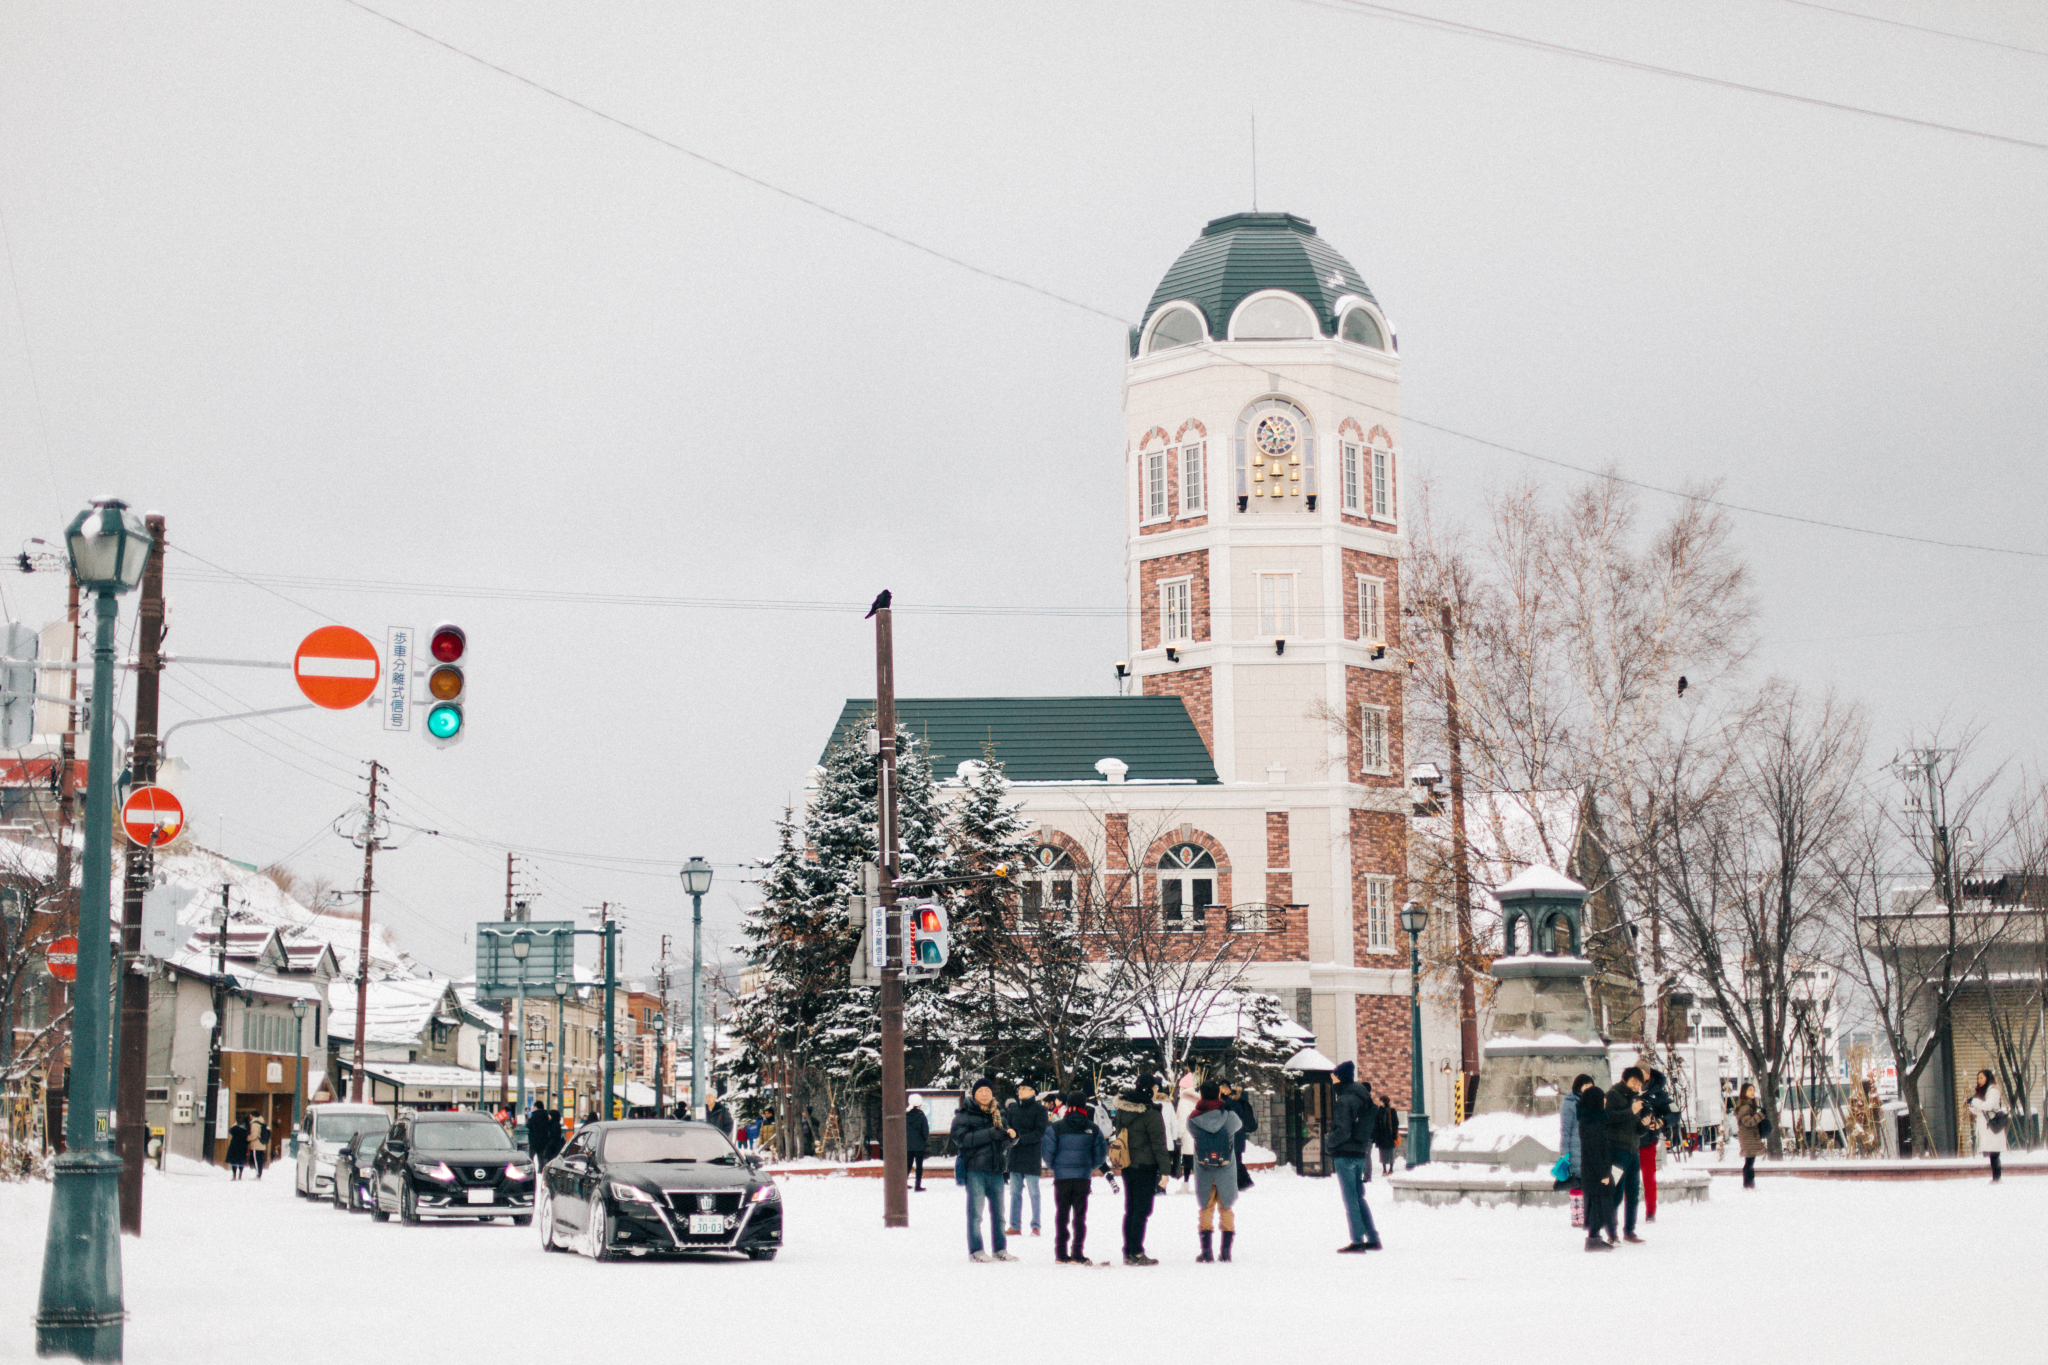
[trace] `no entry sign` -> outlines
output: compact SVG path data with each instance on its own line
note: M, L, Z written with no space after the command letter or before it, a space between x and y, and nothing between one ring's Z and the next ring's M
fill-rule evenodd
M379 652L373 643L361 633L345 626L328 626L314 630L302 642L294 658L294 677L302 693L314 704L329 709L348 709L362 704L375 692L379 673Z
M74 936L64 936L53 941L46 950L46 964L52 976L61 981L72 982L76 980L78 942Z
M136 788L122 804L121 825L128 839L137 845L150 848L162 847L174 841L182 830L184 819L182 805L172 793L162 787L152 785Z

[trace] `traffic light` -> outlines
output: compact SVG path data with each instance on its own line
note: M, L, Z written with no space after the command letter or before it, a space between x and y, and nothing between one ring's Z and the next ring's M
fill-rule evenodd
M466 633L459 625L444 622L434 627L429 636L428 649L431 660L427 677L428 711L423 729L428 743L444 748L459 742L465 733L468 655Z
M907 969L921 974L936 975L950 959L950 934L946 911L939 903L930 901L913 902L907 907L911 929Z

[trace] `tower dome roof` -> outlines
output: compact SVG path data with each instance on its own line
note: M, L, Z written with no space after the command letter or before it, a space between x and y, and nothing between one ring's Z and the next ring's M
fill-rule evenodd
M1131 333L1131 352L1135 357L1143 328L1164 303L1188 300L1203 312L1210 337L1224 338L1234 309L1248 296L1262 290L1283 288L1310 304L1323 335L1335 334L1337 323L1332 306L1343 296L1354 295L1378 303L1352 265L1320 236L1309 221L1294 214L1242 212L1211 220L1197 239L1184 250L1156 288L1138 328Z

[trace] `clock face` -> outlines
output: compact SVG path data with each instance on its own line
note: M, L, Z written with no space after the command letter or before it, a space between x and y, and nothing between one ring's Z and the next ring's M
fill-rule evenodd
M1282 458L1288 455L1295 449L1298 437L1294 424L1284 416L1277 414L1268 414L1260 419L1254 429L1254 443L1261 454L1269 458Z

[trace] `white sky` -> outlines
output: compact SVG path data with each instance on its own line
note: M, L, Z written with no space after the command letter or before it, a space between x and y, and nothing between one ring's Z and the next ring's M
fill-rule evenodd
M168 515L173 543L244 573L706 598L958 604L1096 613L1121 607L1121 326L944 264L738 181L332 0L119 4L17 2L0 10L0 194L11 277L0 280L0 550L57 533L89 496L115 494ZM1733 502L1910 534L2044 551L2038 433L2046 426L2048 152L1691 83L1287 0L1017 6L388 2L389 13L686 146L951 254L1129 318L1205 220L1250 204L1249 116L1259 115L1259 206L1305 214L1359 269L1400 326L1408 414L1513 446L1666 484L1717 476ZM366 758L393 766L399 820L537 848L727 864L758 857L844 698L872 691L871 632L851 613L595 606L309 588L288 595L369 633L455 618L473 638L471 738L443 753L355 713L182 731L189 805L204 843L351 881L356 855L324 827L356 799ZM1917 722L1974 718L1994 751L2036 761L2048 564L1742 518L1766 613L1761 669L1839 687L1871 706L1880 758ZM2048 143L2048 58L1769 1L1575 6L1414 0L1433 14L1755 85ZM1106 692L1123 631L1107 614L940 616L898 613L899 686L904 695ZM466 925L501 909L503 853L422 836L379 861L380 906L412 952L462 971ZM173 578L171 650L283 659L322 615L243 585ZM687 916L674 872L540 863L543 916L608 899L629 905L631 971ZM1454 509L1542 467L1411 425L1404 446ZM2048 18L2029 5L1842 0L1844 6L2048 52ZM166 683L165 718L297 701L285 673L216 670ZM59 578L4 578L5 614L39 622L62 610ZM709 941L729 939L735 871L721 865Z

